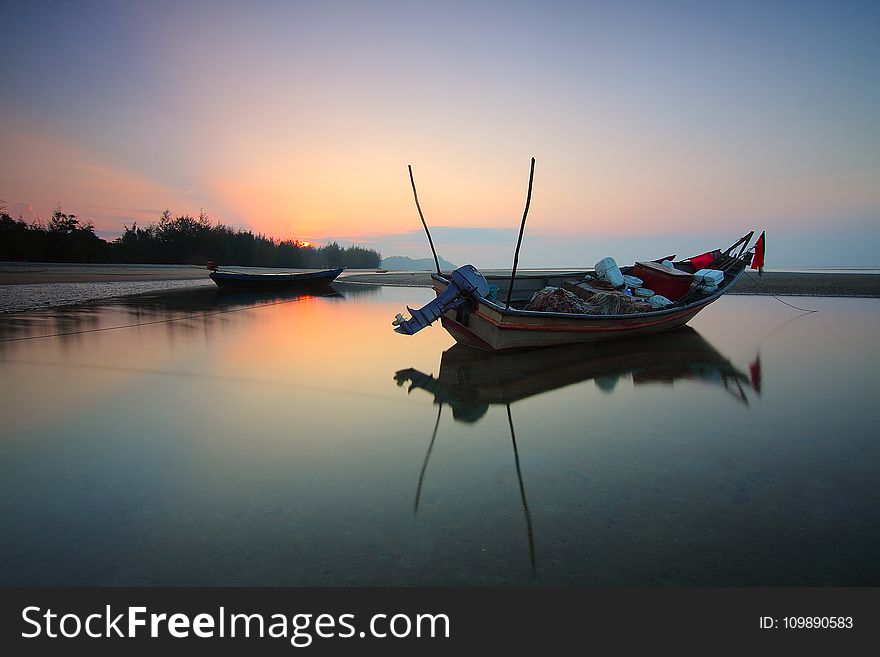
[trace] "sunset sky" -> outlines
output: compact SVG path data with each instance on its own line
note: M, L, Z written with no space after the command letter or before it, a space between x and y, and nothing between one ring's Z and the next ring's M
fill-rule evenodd
M103 237L117 236L125 223L155 221L166 206L175 214L206 212L215 220L282 238L363 244L389 255L430 256L409 189L407 163L414 168L420 199L440 253L453 262L489 267L509 266L525 199L530 156L537 159L535 185L521 266L588 266L607 254L622 262L676 252L682 257L731 242L752 228L768 232L767 265L773 266L878 266L880 237L880 2L432 2L408 1L290 2L4 2L0 8L0 196L12 216L47 218L56 205L92 220Z

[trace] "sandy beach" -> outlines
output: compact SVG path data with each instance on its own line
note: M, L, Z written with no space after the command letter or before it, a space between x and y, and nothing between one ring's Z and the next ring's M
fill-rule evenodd
M192 265L141 265L42 263L0 263L0 285L28 285L58 283L83 283L92 282L185 280L204 281L209 275L205 268ZM765 272L761 277L750 271L737 284L730 294L759 294L768 293L778 295L880 298L880 275L871 273ZM430 287L430 272L357 270L348 270L339 277L340 282L395 286ZM484 270L485 274L500 274L506 270ZM522 270L534 273L540 270Z
M859 297L876 298L880 297L880 275L861 273L815 273L793 272L765 272L761 277L754 272L750 272L738 281L731 294L758 294L769 293L777 295L843 297Z
M101 282L179 280L207 278L207 271L203 266L187 265L115 264L43 263L2 262L0 266L0 285Z

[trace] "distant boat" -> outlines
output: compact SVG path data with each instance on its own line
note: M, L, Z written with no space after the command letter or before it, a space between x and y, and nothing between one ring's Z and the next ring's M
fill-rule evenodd
M290 273L262 273L227 271L215 270L208 275L220 288L250 289L287 288L295 289L320 287L329 285L345 268L336 268L327 270Z
M558 294L571 294L587 302L583 307L596 308L597 304L590 305L591 300L611 300L619 310L622 301L629 305L622 284L615 289L602 278L602 273L592 270L516 277L509 307L505 302L511 285L510 277L485 277L471 265L464 266L447 275L432 274L433 287L438 297L420 309L406 308L412 315L407 321L399 314L394 322L396 332L410 336L438 319L457 342L488 351L551 346L646 336L682 327L698 313L730 289L743 274L752 256L748 245L753 233L750 232L725 251L715 250L692 258L671 262L674 256L656 261L644 261L617 270L621 283L626 279L644 282L644 288L631 290L634 294L659 292L663 296L662 307L631 306L627 311L598 309L590 312L574 311L564 312L526 309L535 292L547 287L563 288ZM694 275L700 270L710 270L714 278L711 284L698 284Z

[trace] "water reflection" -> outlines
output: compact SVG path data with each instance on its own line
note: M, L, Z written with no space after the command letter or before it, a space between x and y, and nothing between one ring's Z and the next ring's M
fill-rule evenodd
M200 287L173 291L163 290L134 295L109 298L42 311L6 315L0 323L0 352L5 343L37 338L56 337L67 343L75 342L78 336L85 333L165 323L170 333L190 333L204 328L225 314L256 307L295 302L317 297L342 300L348 297L371 297L379 294L379 286L335 283L306 291L277 289L257 290L222 290L216 287Z
M689 380L719 387L743 404L749 405L749 392L760 395L760 360L756 358L747 374L735 366L693 329L686 327L679 330L647 339L622 341L610 343L572 345L513 353L490 353L457 344L442 354L439 374L436 378L413 368L399 370L394 377L399 387L409 383L409 390L422 389L434 395L434 402L451 405L455 420L472 424L481 419L493 404L508 405L528 397L591 379L603 392L612 393L621 379L630 378L635 386L651 384L671 384L679 380Z
M521 502L527 530L529 558L531 573L534 579L537 574L537 566L535 553L534 534L531 515L529 508L525 490L516 439L514 424L509 403L506 408L514 459ZM438 411L429 445L419 474L414 503L414 514L418 514L419 504L425 476L437 436L443 409L443 401L438 404Z
M432 393L438 409L433 431L419 476L413 509L417 513L428 466L437 436L444 404L452 407L452 415L457 421L472 424L484 417L491 405L505 405L516 474L528 542L529 562L533 579L537 574L534 530L517 445L511 404L529 397L591 379L605 393L612 393L621 379L631 378L634 385L671 384L679 380L695 381L720 388L748 407L749 401L747 390L760 395L761 366L759 357L751 364L749 376L734 365L692 328L686 327L677 331L647 339L597 344L581 344L512 353L492 353L457 344L443 352L440 361L440 373L437 378L413 368L396 371L394 378L398 386L409 384L408 392L419 389Z
M469 424L475 423L485 416L491 405L505 405L521 505L527 536L529 562L533 579L537 576L534 529L521 467L511 404L535 395L592 379L604 393L613 393L620 379L630 378L635 386L654 384L671 384L679 380L695 381L719 387L748 407L748 390L760 395L761 366L759 357L750 365L750 375L746 374L723 356L693 329L686 327L674 332L645 339L599 344L584 344L509 353L491 353L457 344L442 353L439 376L435 378L414 368L399 370L394 377L398 386L409 384L408 392L419 388L433 394L438 411L416 488L413 512L417 514L427 469L435 445L444 405L450 405L455 420Z
M819 300L823 312L777 329L792 313L772 300L733 296L686 331L646 342L495 356L461 350L440 327L411 341L388 330L388 320L417 293L429 301L431 290L337 286L342 295L288 299L255 294L214 308L215 290L121 300L30 315L29 340L4 343L0 361L0 522L5 558L0 580L5 585L379 586L604 585L864 585L879 582L874 556L880 536L876 479L878 408L873 401L880 356L874 347L880 302ZM65 330L102 329L61 338L41 338L66 313ZM419 375L427 391L404 394L392 377L396 370L407 388Z

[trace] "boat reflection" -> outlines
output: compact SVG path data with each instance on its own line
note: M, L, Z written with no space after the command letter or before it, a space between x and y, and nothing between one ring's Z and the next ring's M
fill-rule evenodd
M527 533L530 568L532 577L536 577L537 573L533 525L525 490L516 439L513 419L509 403L506 408L519 490L522 508L525 520ZM443 409L443 402L440 402L431 438L429 443L418 479L414 502L414 514L418 514L419 504L422 490L427 469L436 439Z
M395 379L399 387L409 383L409 390L422 389L434 395L434 402L451 405L455 420L474 423L485 415L490 405L506 405L534 395L592 379L604 392L611 392L622 378L631 378L634 385L669 384L682 379L717 385L743 404L749 405L748 390L760 395L760 361L756 360L750 367L750 375L737 368L692 328L685 327L676 331L646 339L564 346L516 353L491 353L456 344L442 354L439 374L436 378L412 368L396 371Z
M451 406L456 421L474 424L487 413L490 405L505 405L521 504L527 536L529 561L533 579L538 576L533 522L527 499L511 407L512 403L537 394L591 379L604 391L611 392L621 378L630 377L634 385L669 384L679 380L691 380L719 386L740 402L748 405L747 389L759 396L761 375L759 357L749 366L750 376L744 373L723 356L692 328L685 327L673 332L645 339L602 343L581 344L512 353L492 353L457 344L442 354L439 374L436 378L412 368L400 370L394 376L399 387L409 383L409 391L420 388L432 394L439 407L431 437L418 479L413 512L417 513L428 466L437 436L444 405Z

